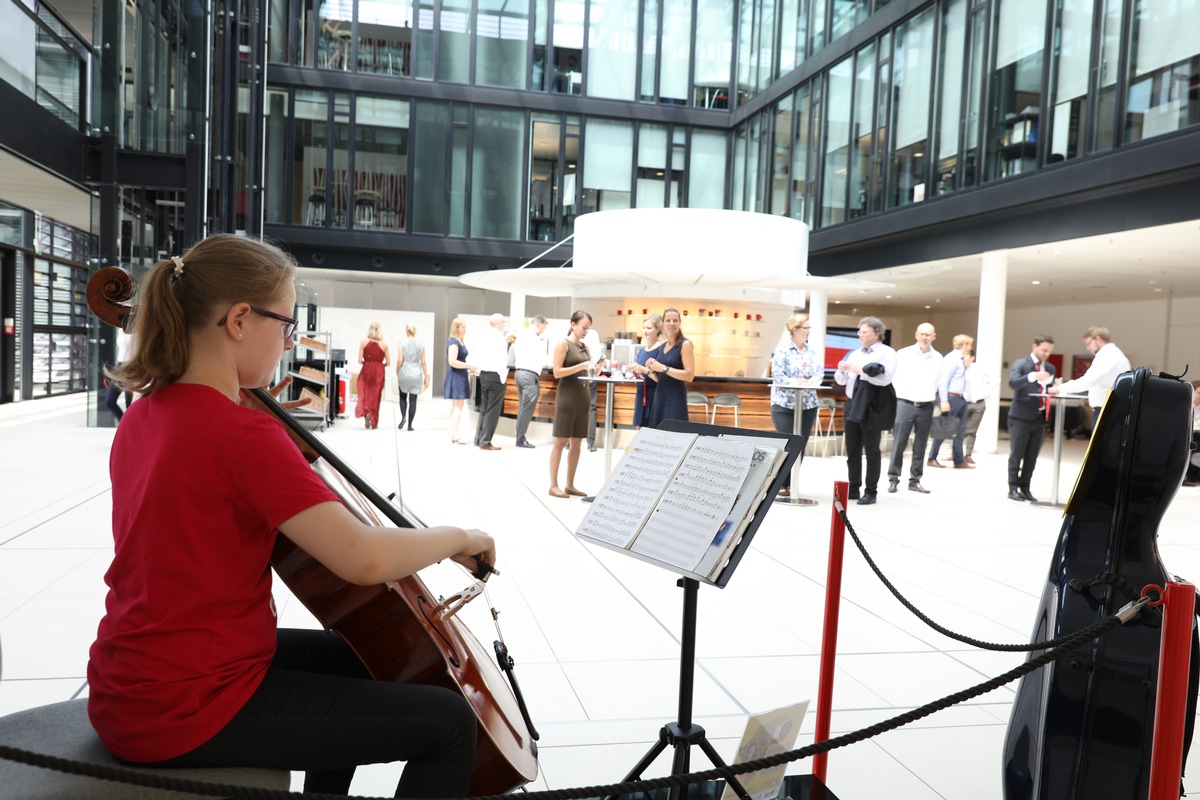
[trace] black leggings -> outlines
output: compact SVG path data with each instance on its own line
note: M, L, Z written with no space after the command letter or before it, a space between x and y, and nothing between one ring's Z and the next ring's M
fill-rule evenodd
M417 406L418 393L408 393L400 392L399 407L401 414L401 428L406 424L411 429Z
M349 646L336 634L313 630L279 629L277 653L262 684L238 714L213 738L189 753L161 764L176 767L252 766L306 771L304 791L347 795L357 764L407 761L394 796L398 797L465 797L475 763L476 716L466 700L455 692L438 687L373 680Z

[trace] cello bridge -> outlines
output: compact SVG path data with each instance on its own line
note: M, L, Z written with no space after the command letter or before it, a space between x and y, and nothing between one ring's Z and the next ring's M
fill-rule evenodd
M445 598L439 598L439 603L436 609L437 618L443 621L455 615L468 603L484 593L484 583L478 580L462 590Z

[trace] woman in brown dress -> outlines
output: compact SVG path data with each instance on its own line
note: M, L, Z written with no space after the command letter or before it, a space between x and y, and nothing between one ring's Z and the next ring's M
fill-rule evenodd
M563 498L570 496L585 496L586 493L575 488L574 480L582 448L581 443L587 432L590 398L586 385L578 380L579 375L586 373L592 362L588 352L582 341L593 323L590 314L581 310L571 315L569 336L557 343L552 361L554 377L558 379L553 426L554 443L550 455L551 496ZM569 441L570 445L567 461L567 477L565 490L559 488L558 475L562 453Z

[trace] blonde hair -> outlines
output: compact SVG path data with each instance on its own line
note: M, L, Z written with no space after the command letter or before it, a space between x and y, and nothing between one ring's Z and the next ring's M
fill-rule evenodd
M411 337L415 337L417 330L417 325L410 323L405 325L405 331L407 336Z
M196 243L179 260L169 259L154 264L140 283L136 301L136 309L127 328L132 337L131 351L125 363L105 373L125 390L147 395L177 380L187 369L190 357L188 331L212 324L219 307L242 302L265 307L281 297L284 287L294 279L296 266L292 257L268 242L236 234L214 234Z
M383 340L383 335L381 331L381 326L379 322L372 322L369 326L367 337L374 340Z
M1106 327L1098 326L1091 326L1084 332L1083 339L1086 340L1094 337L1098 338L1107 343L1112 341L1110 332Z
M461 318L455 317L450 323L448 336L451 338L457 338L460 328L465 328L465 321Z
M663 331L663 323L662 316L656 313L652 313L646 318L646 322L652 325L655 329L657 333L657 337L661 338Z
M807 314L795 313L786 321L785 326L787 331L791 332L802 325L808 318Z
M962 348L965 344L973 344L975 339L971 336L966 334L958 334L953 337L952 344L953 349L957 350Z

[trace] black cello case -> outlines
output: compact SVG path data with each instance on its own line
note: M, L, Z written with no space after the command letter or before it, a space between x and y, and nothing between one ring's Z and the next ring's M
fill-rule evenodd
M1192 386L1174 377L1153 375L1147 368L1120 374L1104 406L1067 507L1031 641L1042 641L1080 630L1118 611L1148 584L1162 585L1171 578L1160 558L1156 543L1158 524L1180 485L1190 456ZM1161 614L1145 611L1100 639L1024 677L1018 687L1004 746L1003 783L1005 800L1137 800L1147 797L1152 730L1160 646ZM1193 628L1192 684L1188 704L1194 708L1196 691L1196 635ZM1195 712L1189 714L1186 738L1190 741Z

